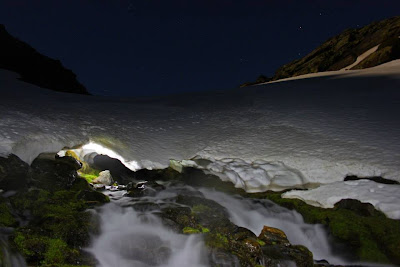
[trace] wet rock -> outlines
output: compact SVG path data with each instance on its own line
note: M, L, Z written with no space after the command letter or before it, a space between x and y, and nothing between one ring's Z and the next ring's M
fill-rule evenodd
M125 189L129 192L125 196L134 197L155 196L157 192L158 192L165 189L165 186L159 184L153 181L143 181L145 182L140 182L136 183L132 182L127 185Z
M137 202L132 205L132 206L134 210L141 212L148 212L155 211L160 209L160 207L157 203L149 202Z
M78 199L82 199L86 201L87 204L95 205L100 204L106 203L110 202L110 201L109 197L99 192L92 190L82 190L77 196Z
M107 185L109 186L113 184L114 182L113 178L109 170L106 170L99 173L99 177L98 177L92 181L95 183Z
M93 186L94 190L99 191L104 191L106 188L107 187L103 184L93 184Z
M263 241L267 245L276 245L289 246L290 244L285 233L281 230L276 228L265 226L264 226L258 238Z
M237 256L229 253L220 249L210 249L209 256L209 260L210 266L230 267L241 267L240 262Z
M290 262L292 261L296 263L296 266L302 267L313 266L313 255L306 247L297 245L291 245L287 238L285 233L279 229L271 227L265 226L258 237L259 241L258 242L261 246L264 256L263 261L273 266L282 262Z
M31 174L29 165L16 156L12 154L5 158L0 156L0 189L3 189L4 191L13 190L26 189L31 179Z

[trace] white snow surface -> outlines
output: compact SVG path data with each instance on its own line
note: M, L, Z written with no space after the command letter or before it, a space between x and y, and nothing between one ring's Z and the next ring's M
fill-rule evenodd
M377 209L386 214L389 218L396 219L400 219L400 212L399 208L400 198L400 185L392 185L377 183L370 180L363 179L361 180L336 182L324 185L317 188L304 191L298 190L294 190L287 192L282 195L285 198L295 198L300 199L311 205L326 208L333 208L335 203L339 202L342 199L350 198L351 199L357 199L365 203L371 203Z
M95 144L113 151L130 169L147 168L159 168L168 166L171 159L176 161L196 159L208 160L202 168L251 192L298 187L304 185L317 185L342 181L346 175L379 176L400 181L400 79L400 60L363 71L347 71L346 75L332 74L239 89L147 98L112 98L59 93L40 88L18 80L18 75L0 69L0 155L5 156L12 153L29 163L41 152L57 152L66 147L71 148L78 145Z

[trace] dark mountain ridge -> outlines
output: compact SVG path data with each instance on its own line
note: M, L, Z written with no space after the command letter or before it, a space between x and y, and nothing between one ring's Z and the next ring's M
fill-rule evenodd
M0 69L4 69L19 73L23 81L45 88L56 91L89 95L87 90L77 79L75 74L70 70L65 68L60 61L43 55L38 52L28 44L14 37L8 33L4 25L0 24Z

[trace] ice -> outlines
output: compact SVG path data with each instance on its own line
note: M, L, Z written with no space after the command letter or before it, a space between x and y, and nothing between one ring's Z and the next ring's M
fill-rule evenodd
M377 209L385 213L387 217L394 219L400 219L400 212L399 208L400 200L400 185L383 185L370 180L363 179L356 181L336 182L324 185L317 188L305 191L301 190L294 190L287 192L282 195L285 198L295 198L300 199L308 203L308 204L325 208L333 208L335 203L339 202L342 199L357 199L365 203L371 203Z

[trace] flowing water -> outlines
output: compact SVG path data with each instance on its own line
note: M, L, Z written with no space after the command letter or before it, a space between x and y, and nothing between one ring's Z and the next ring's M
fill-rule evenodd
M98 210L101 222L101 234L94 238L92 247L88 249L99 262L98 267L159 266L208 266L207 255L201 235L186 235L178 234L167 228L155 214L165 205L178 205L172 200L179 194L200 194L194 189L185 185L179 187L170 187L152 197L136 198L124 197L125 191L108 192L112 201ZM226 208L229 212L231 221L237 225L247 228L257 235L261 232L264 225L278 228L284 231L292 244L302 244L311 250L317 260L324 259L335 264L346 263L343 259L334 255L328 242L328 236L324 228L320 225L313 225L304 223L302 216L296 212L279 206L267 200L252 200L226 194L203 188L198 190L207 198L215 201ZM153 203L139 212L131 207L141 203Z
M0 266L3 267L25 267L27 266L25 261L23 257L19 254L12 251L11 250L8 243L8 237L11 232L12 232L12 228L0 228Z
M337 256L333 253L326 230L319 224L308 224L304 223L303 217L295 211L284 208L268 200L262 200L246 199L238 196L234 197L220 192L203 188L200 190L206 198L213 200L226 208L229 212L231 221L235 224L247 228L257 235L259 235L264 225L280 229L285 232L291 244L298 245L302 245L308 248L313 254L315 260L326 260L332 264L344 264L347 262L342 258Z
M163 198L168 196L152 198L142 198L136 201L128 197L122 197L127 191L117 191L119 192L108 193L113 201L99 209L101 228L101 234L94 238L92 247L87 250L95 256L99 263L98 267L129 267L133 266L137 267L154 266L206 266L207 256L205 253L204 244L200 235L185 235L176 233L164 226L161 220L153 214L153 211L145 211L139 212L135 210L130 206L139 203L145 203L149 201L163 205Z
M163 207L178 205L174 200L177 195L182 194L198 196L199 194L220 204L228 210L231 220L234 224L247 228L258 236L264 225L278 228L284 231L292 244L300 244L305 246L313 252L314 258L318 260L323 259L327 260L332 264L346 264L344 260L333 253L327 233L321 225L312 225L304 223L302 216L296 212L279 206L267 200L246 199L238 196L233 196L205 188L195 189L188 186L170 186L151 197L145 197L137 198L125 197L126 191L105 191L112 201L95 210L95 217L99 218L100 228L100 234L92 238L92 245L85 250L93 254L98 263L97 267L134 267L161 266L166 267L193 266L209 266L209 254L206 249L201 235L188 235L178 234L173 225L169 225L157 215ZM21 256L13 253L8 249L7 234L0 232L0 248L5 260L2 266L25 267L26 264ZM230 265L239 266L238 262L230 261ZM219 263L226 267L226 263L213 260Z

